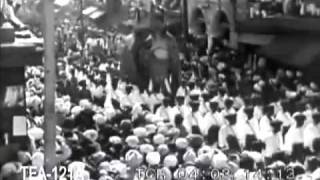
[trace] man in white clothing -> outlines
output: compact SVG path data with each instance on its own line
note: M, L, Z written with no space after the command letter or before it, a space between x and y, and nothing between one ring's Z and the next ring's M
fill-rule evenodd
M239 132L236 126L236 114L230 114L225 117L225 120L226 118L228 122L225 126L224 124L219 131L219 135L218 139L219 143L219 147L224 148L228 148L227 139L227 137L231 135L231 136L235 136L235 137L239 138Z
M217 102L218 102L220 110L221 109L225 108L224 107L224 101L227 97L226 92L226 90L222 88L221 87L218 91L218 94L212 99L215 100Z
M244 111L246 108L246 106L242 106L242 108L241 106L237 112L237 124L242 125L244 125L248 119L248 118L245 112Z
M272 133L272 129L270 123L273 121L274 117L273 118L274 112L274 106L271 105L263 107L263 115L260 121L259 122L260 136L263 140L271 131Z
M253 116L253 111L254 111L252 107L248 107L243 110L244 113L243 116L242 124L238 123L237 122L237 126L241 129L241 134L239 140L240 140L240 144L245 145L247 136L252 135L256 137L258 139L260 139L259 128L259 123L257 119ZM238 122L238 119L237 120Z
M168 97L164 97L166 98L164 99L162 104L157 110L155 114L157 114L155 115L162 118L160 119L166 120L170 120L170 114L169 112L171 108L170 105L170 99Z
M305 115L304 115L301 113L296 113L294 116L295 122L296 120L295 124L290 127L284 139L285 139L285 147L284 145L285 150L291 153L293 145L299 143L303 143L304 139L304 123L306 119Z
M223 125L227 123L224 121L224 117L222 115L218 110L219 110L219 106L218 102L211 100L209 103L209 112L206 113L204 117L205 120L207 121L211 120L212 124L212 125L216 125L221 127Z
M224 125L224 120L220 113L218 111L219 104L217 102L213 101L212 101L209 103L210 111L206 113L203 119L203 135L207 135L208 133L209 128L213 125L219 126L220 127Z
M266 144L266 148L265 152L266 157L270 157L275 153L280 151L283 150L283 139L281 130L282 122L278 120L271 122L272 131L269 135L268 134L264 140L265 144Z
M285 102L281 102L280 110L278 111L276 115L276 119L277 119L283 122L284 129L285 128L289 128L294 122L294 121L289 112L288 111L289 106L289 102L283 101Z
M186 106L185 100L185 96L179 95L177 95L176 98L176 104L173 108L172 106L172 113L175 113L175 115L177 114L181 114L182 116L183 117L187 117L185 116L191 112L191 107L187 105Z
M314 122L307 125L306 126L304 130L304 146L310 149L311 150L313 150L312 146L313 140L320 137L320 113L316 113L312 115L313 121Z
M209 94L205 89L202 93L200 100L200 104L199 111L204 115L208 112L210 111L209 104L210 96Z
M236 111L233 107L234 102L233 101L231 98L227 98L224 102L224 108L221 112L222 115L225 116L229 114L235 114L236 112Z
M183 124L188 132L190 133L194 133L192 132L196 126L200 128L200 131L204 129L203 124L203 117L199 111L199 101L191 101L190 104L192 110L185 118Z
M262 107L263 109L262 105L261 98L257 97L256 98L252 98L251 101L253 102L254 106L254 117L259 120L262 118L263 114Z

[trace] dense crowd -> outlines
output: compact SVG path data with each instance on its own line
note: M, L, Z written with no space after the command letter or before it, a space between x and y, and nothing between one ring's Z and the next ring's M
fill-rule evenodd
M255 66L253 62L238 63L237 52L222 47L215 49L213 55L200 57L194 55L191 62L187 61L181 53L180 59L182 67L181 78L181 85L176 93L168 94L168 87L164 86L160 92L154 93L151 80L148 89L142 90L117 74L120 66L117 60L105 60L101 56L91 52L89 44L93 44L93 40L87 41L85 52L86 58L79 63L81 45L74 34L66 35L67 30L64 37L73 39L61 46L57 72L58 78L56 93L57 135L56 146L57 164L79 172L83 179L115 180L162 179L166 180L177 179L185 180L200 179L226 179L233 177L237 180L248 179L293 179L297 177L316 180L320 178L320 115L319 111L320 99L319 88L315 83L306 81L301 71L287 68L270 68L265 58L259 58ZM29 166L44 167L43 112L44 88L44 67L27 67L26 102L28 110L28 129L29 143L27 150L18 152L18 162L8 162L1 167L1 179L15 179L20 166ZM157 174L149 170L159 170ZM106 50L108 46L100 47ZM95 46L101 46L96 42Z
M279 17L285 15L293 16L308 17L318 17L320 16L320 12L319 5L317 1L311 0L252 0L248 1L250 4L250 17L253 18L262 18Z

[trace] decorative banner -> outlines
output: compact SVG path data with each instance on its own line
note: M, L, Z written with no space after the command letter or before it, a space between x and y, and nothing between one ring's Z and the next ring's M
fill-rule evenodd
M14 116L13 119L13 131L12 135L15 136L27 136L27 120L25 116Z
M25 85L24 74L24 67L17 68L0 68L0 132L8 132L10 136L12 135L13 119L14 116L24 116L26 112L25 111L25 98L24 89Z
M17 86L7 86L5 92L4 97L2 103L2 107L6 108L23 107L24 107L24 87L23 85L19 85Z

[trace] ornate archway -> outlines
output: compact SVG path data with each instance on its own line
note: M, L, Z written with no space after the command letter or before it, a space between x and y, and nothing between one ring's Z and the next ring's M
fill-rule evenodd
M204 13L203 13L202 9L198 8L193 9L191 15L190 26L190 34L199 35L205 35L207 32L206 18Z
M231 33L230 27L230 23L228 18L225 12L223 11L218 11L217 15L216 13L217 19L217 21L216 25L220 26L221 33L221 37L220 38L224 40L230 40L230 31Z

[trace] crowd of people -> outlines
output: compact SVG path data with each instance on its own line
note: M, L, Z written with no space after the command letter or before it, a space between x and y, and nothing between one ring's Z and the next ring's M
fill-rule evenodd
M250 3L250 17L253 18L261 18L280 17L284 15L294 16L307 17L318 17L320 16L320 12L319 5L316 1L310 0L251 0Z
M57 120L56 143L57 165L74 169L82 179L113 180L141 180L158 179L169 180L246 179L254 180L259 179L320 179L320 90L316 83L306 81L301 71L295 69L276 67L270 67L267 60L261 57L256 63L243 61L239 64L237 52L223 47L217 47L212 56L199 57L195 54L191 61L186 61L184 54L179 54L182 68L181 85L176 93L168 94L167 86L162 87L160 92L154 92L151 80L148 89L143 90L119 76L120 63L113 58L104 59L99 55L95 54L88 44L95 44L87 40L86 50L82 51L78 38L73 31L64 31L61 27L58 32L75 41L65 41L59 50L58 78L55 103ZM27 67L26 72L26 102L28 113L28 140L26 147L17 154L17 161L4 164L1 168L1 178L9 180L21 177L20 166L32 166L40 168L44 167L44 133L43 124L45 120L43 112L44 88L44 67ZM87 51L84 61L73 57L81 57ZM108 45L101 48L107 49Z

